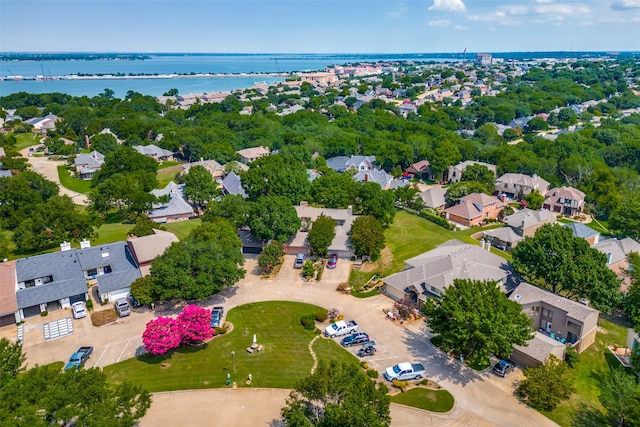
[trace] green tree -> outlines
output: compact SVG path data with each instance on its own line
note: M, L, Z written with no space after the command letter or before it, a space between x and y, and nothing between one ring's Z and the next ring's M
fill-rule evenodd
M444 172L448 170L449 166L456 164L460 161L462 157L458 148L458 147L448 140L444 140L437 143L437 144L430 157L430 168L437 182L441 182Z
M516 393L532 407L539 410L552 411L560 403L570 397L573 391L572 381L573 373L566 364L551 354L547 363L536 368L525 368L524 372L525 378L518 386Z
M209 203L202 217L203 222L213 221L216 218L224 218L230 221L236 229L242 228L243 226L247 225L251 206L251 202L249 202L240 195L230 195L223 196L219 201L214 200Z
M331 361L327 363L321 359L315 372L299 382L289 396L281 412L288 426L295 427L320 426L380 427L389 426L391 422L390 411L390 399L385 385L374 382L354 363Z
M136 236L141 237L150 235L154 234L153 228L158 229L164 230L165 227L153 221L143 214L136 216L135 222L135 226L128 231L127 234Z
M355 203L355 209L358 214L363 215L372 215L385 227L391 225L395 216L396 210L394 203L395 197L393 191L385 191L377 183L371 182L365 182L360 188Z
M455 279L453 285L446 288L441 299L429 298L424 307L427 324L433 333L441 339L443 348L470 359L480 357L488 360L490 352L504 358L511 354L514 344L523 345L533 337L530 318L522 312L522 307L516 302L508 299L495 282Z
M626 257L630 268L628 269L627 274L629 276L631 283L624 298L624 308L629 318L633 323L636 330L640 330L640 256L637 252L632 252Z
M283 196L289 198L292 204L297 204L302 200L307 199L310 191L310 185L305 165L291 157L275 154L260 158L250 164L249 170L242 175L242 183L250 200L254 201L263 196Z
M317 204L329 208L335 208L342 209L346 208L353 203L359 188L360 184L352 180L352 175L348 173L339 173L329 169L324 173L313 181L311 185L311 190L312 200Z
M332 218L321 213L313 223L311 230L308 233L308 237L307 237L311 251L318 256L325 256L328 252L328 248L331 244L335 236L336 221Z
M316 271L316 267L315 267L314 263L308 260L304 264L302 269L302 273L305 279L309 279L312 278Z
M636 240L640 240L640 191L636 191L622 203L620 205L611 215L609 225L612 229L617 231L619 234L630 237Z
M268 196L260 198L251 205L248 224L254 237L266 241L275 240L281 243L285 242L290 238L295 235L301 226L301 221L295 209L287 197L277 196Z
M91 148L106 156L108 154L116 151L119 147L118 143L116 139L113 135L109 134L97 134L92 136L90 140Z
M204 205L215 197L218 193L217 184L213 181L212 176L202 165L197 165L190 168L188 173L184 177L185 188L184 193L187 198L201 209Z
M526 127L526 131L529 132L533 132L543 130L547 130L548 128L548 124L540 117L534 117L527 123Z
M150 304L155 301L154 294L154 279L150 276L144 276L137 279L132 283L130 288L130 292L140 304Z
M262 273L266 274L270 274L277 265L281 264L282 260L283 253L283 249L282 244L276 241L272 241L272 242L265 246L260 254L258 258L258 264L260 268Z
M241 242L234 227L227 221L222 218L211 222L205 222L191 232L189 236L181 241L173 244L159 257L152 262L151 275L154 281L154 298L161 300L186 299L203 299L219 292L226 286L231 286L244 277L245 270L240 267L245 263L241 251Z
M157 185L156 176L158 163L153 159L139 153L133 148L126 146L119 146L117 150L111 153L105 155L105 161L101 168L94 177L93 181L94 185L102 183L115 174L131 173L142 186L145 191L150 191Z
M23 366L26 359L22 352L22 348L19 343L10 341L5 338L0 338L0 390L12 380L21 372L26 368Z
M640 393L640 388L633 376L621 368L616 369L612 369L601 381L599 400L611 418L615 426L622 427L629 423L624 422L629 419L630 414L632 410L632 406L638 404L638 396ZM637 424L640 420L635 420Z
M382 250L385 246L385 238L382 225L375 217L369 215L357 217L353 222L350 237L350 242L354 249L356 256L369 256L374 260L378 259Z
M588 298L594 307L602 311L609 311L612 307L616 307L622 300L622 296L618 290L620 282L613 271L606 266L606 255L590 247L587 240L573 236L571 229L557 225L546 224L539 228L533 237L525 237L512 252L513 264L517 272L529 282L571 299Z
M25 425L37 427L56 425L99 426L131 427L137 425L139 420L145 415L151 403L151 394L139 386L126 382L115 385L108 384L105 374L97 368L76 370L63 372L49 366L37 366L16 377L0 389L0 425Z
M460 181L468 181L481 183L485 188L484 193L492 195L495 181L495 176L494 172L490 170L487 166L480 164L473 164L468 166L462 174Z
M535 210L539 210L542 206L545 198L537 189L526 195L524 199L527 203L527 205L530 209Z
M473 181L461 181L452 184L448 187L445 195L445 199L448 205L454 205L458 203L459 199L469 194L476 193L487 193L487 189L485 185L479 182Z

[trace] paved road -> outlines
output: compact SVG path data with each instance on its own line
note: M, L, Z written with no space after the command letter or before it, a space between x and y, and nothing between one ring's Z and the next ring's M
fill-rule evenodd
M288 255L277 279L265 280L254 274L255 260L247 260L247 277L236 286L228 288L208 301L207 305L223 305L227 311L233 307L256 301L281 300L306 302L329 308L338 308L349 319L354 319L377 341L379 350L375 356L366 360L370 365L380 371L393 364L404 361L415 361L425 364L428 378L437 382L451 392L457 403L449 414L431 414L396 405L392 406L392 426L407 426L428 424L438 426L517 426L521 425L554 426L552 421L517 401L512 394L512 376L505 379L499 378L488 372L478 373L461 365L433 347L429 342L429 335L423 322L400 325L385 319L382 309L393 305L389 299L381 295L364 299L355 298L335 291L336 286L348 276L349 264L341 260L335 270L324 276L321 282L302 282L299 271L292 268L294 257ZM159 421L170 419L189 419L189 425L220 425L209 408L216 407L233 426L273 425L274 420L286 394L260 390L248 392L241 390L205 390L176 393L159 393L154 396L154 403L141 425L146 426L174 424ZM162 312L158 307L156 314L146 310L140 311L111 325L95 329L88 319L74 320L75 331L73 335L46 343L36 341L37 323L40 319L29 319L25 329L25 349L28 364L42 364L65 359L80 345L94 345L94 353L87 366L105 366L139 354L143 349L141 338L145 323L156 315L177 314L177 310ZM223 405L193 404L209 400ZM48 316L64 316L66 311L57 311Z
M32 171L39 173L49 180L59 185L60 189L59 194L69 195L75 204L84 205L84 206L88 205L88 200L85 195L71 190L61 185L57 169L58 166L66 164L64 161L51 160L46 157L28 157L29 148L26 148L20 151L22 156L28 159Z

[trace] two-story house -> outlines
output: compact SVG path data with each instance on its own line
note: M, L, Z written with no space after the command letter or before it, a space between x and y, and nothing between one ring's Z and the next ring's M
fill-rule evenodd
M481 165L487 167L493 174L495 179L497 167L491 164L477 161L471 161L467 160L455 165L448 167L447 180L445 180L449 183L459 182L466 168L472 165Z
M529 341L527 346L514 346L512 357L515 361L531 367L536 367L547 362L550 353L555 355L563 361L566 346L570 345L574 347L579 354L595 342L599 312L592 308L526 283L521 283L509 295L510 300L518 302L522 307L522 311L532 319L532 328L536 331L533 339Z
M585 194L581 191L571 187L562 186L554 188L546 192L543 204L543 208L556 213L569 216L575 216L580 214L584 211L585 198Z
M236 152L238 155L242 164L247 165L252 162L262 157L269 155L270 151L268 147L261 146L257 147L253 147L240 150Z
M503 250L509 250L516 247L519 242L525 237L533 237L537 229L543 225L548 223L552 224L556 222L556 217L550 212L546 210L536 211L526 208L504 218L503 222L505 223L506 227L484 231L483 234L484 239L489 241L492 245Z
M546 194L550 183L536 175L530 176L522 174L512 173L506 173L497 179L494 187L495 191L498 195L504 195L509 198L520 200L535 190L538 190L542 195Z
M104 162L104 155L95 150L88 154L78 154L74 160L74 164L76 173L76 178L84 180L88 180L92 179L94 175L101 167Z
M448 220L466 226L475 226L488 219L496 219L504 207L504 203L495 196L491 196L481 193L473 193L460 198L459 204L448 208L444 210L445 215Z
M375 156L356 156L352 155L351 157L343 156L338 156L327 159L327 166L337 172L344 172L348 170L363 171L370 171L378 169L374 164L376 159Z

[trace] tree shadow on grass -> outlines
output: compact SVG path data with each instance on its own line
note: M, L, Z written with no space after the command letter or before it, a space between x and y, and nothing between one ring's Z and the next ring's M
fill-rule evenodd
M610 425L610 419L604 414L600 411L594 408L590 407L583 403L581 403L575 412L572 419L571 424L572 427L597 427Z

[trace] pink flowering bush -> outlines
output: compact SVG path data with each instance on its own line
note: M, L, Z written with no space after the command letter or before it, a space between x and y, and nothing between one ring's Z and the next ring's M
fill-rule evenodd
M173 349L177 348L180 345L182 338L180 323L173 318L160 316L156 319L150 321L146 324L146 328L142 336L145 350L154 355L162 355Z
M179 315L177 320L180 325L181 335L182 333L181 342L184 344L191 344L191 343L204 341L212 338L215 332L211 325L212 314L210 310L194 305L187 305Z

